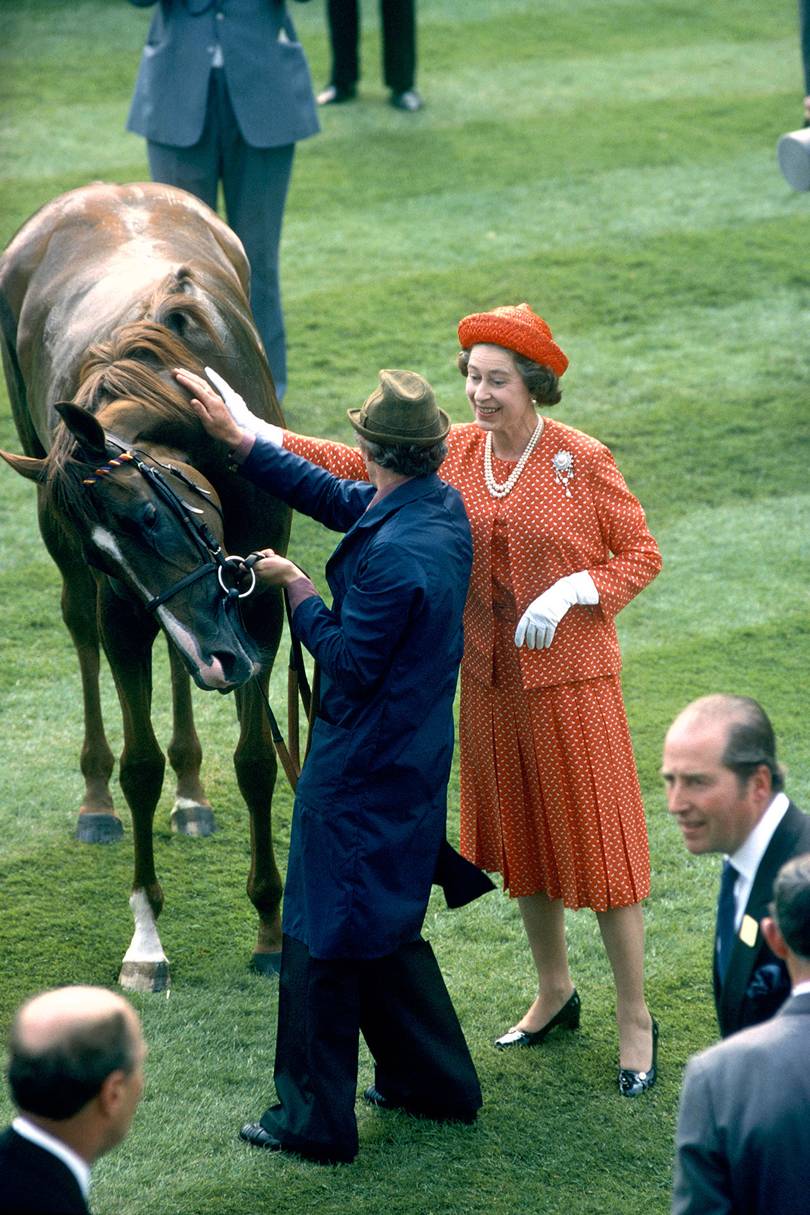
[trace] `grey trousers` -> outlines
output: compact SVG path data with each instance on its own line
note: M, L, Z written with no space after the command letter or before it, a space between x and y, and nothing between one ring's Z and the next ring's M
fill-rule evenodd
M146 141L151 179L187 190L216 210L218 183L222 181L226 220L242 241L251 267L250 304L265 350L279 399L284 396L287 382L286 340L279 281L279 249L284 211L291 176L295 144L271 148L254 148L244 141L234 115L222 69L212 70L206 121L202 137L196 145L184 148Z

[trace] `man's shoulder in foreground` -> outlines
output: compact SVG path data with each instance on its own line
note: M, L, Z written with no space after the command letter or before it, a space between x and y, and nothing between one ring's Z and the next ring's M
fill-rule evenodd
M0 1133L0 1215L87 1215L88 1209L77 1181L67 1166L54 1155L18 1134L10 1126Z

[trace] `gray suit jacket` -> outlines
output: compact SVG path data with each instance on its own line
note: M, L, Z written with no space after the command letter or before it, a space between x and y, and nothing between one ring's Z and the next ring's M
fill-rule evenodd
M773 954L762 936L761 929L757 928L756 936L750 944L739 937L735 940L723 986L718 981L715 950L714 991L718 1022L723 1037L767 1020L774 1014L790 993L790 981L784 963ZM768 911L773 895L773 883L781 866L793 857L810 851L810 816L803 813L791 802L760 862L744 913L758 924Z
M187 148L200 140L205 122L209 80L216 43L220 43L228 91L240 131L246 143L259 149L291 144L317 132L319 127L308 64L283 0L159 0L143 52L126 128L156 143ZM156 0L128 0L137 7L150 7Z
M772 1020L736 1034L695 1057L688 1063L682 1092L676 1142L677 1150L672 1209L673 1215L805 1215L810 1207L810 994L789 998Z

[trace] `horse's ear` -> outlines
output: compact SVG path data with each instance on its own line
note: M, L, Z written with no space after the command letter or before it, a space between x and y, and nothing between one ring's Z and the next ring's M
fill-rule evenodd
M106 438L103 428L94 415L87 410L71 402L56 402L53 407L90 461L100 462L107 454Z
M0 455L16 472L30 480L37 482L44 482L46 474L46 460L10 453L0 449Z

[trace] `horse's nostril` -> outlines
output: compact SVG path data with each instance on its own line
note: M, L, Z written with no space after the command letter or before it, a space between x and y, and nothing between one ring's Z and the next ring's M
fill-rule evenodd
M240 685L252 674L253 666L251 656L244 651L237 652L229 650L215 651L211 654L211 661L213 665L219 665L225 680L231 685Z

